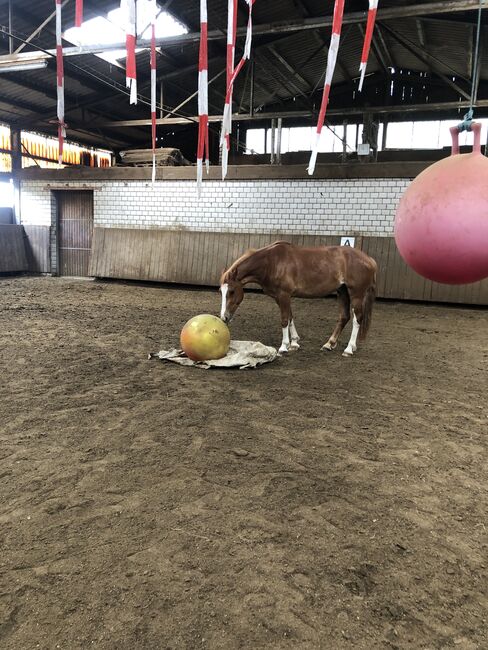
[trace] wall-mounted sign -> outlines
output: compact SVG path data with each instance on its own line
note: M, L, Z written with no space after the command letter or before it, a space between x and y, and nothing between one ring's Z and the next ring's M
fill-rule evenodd
M347 237L341 237L341 246L347 246L354 247L355 245L355 237L349 237L345 236Z

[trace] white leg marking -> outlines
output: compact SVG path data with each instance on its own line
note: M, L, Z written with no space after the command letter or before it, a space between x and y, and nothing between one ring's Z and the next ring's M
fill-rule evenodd
M355 315L353 309L353 324L351 336L348 345L344 351L343 356L351 356L357 349L357 338L360 326Z
M281 346L279 349L279 353L284 353L288 352L289 347L290 343L289 334L289 328L288 326L284 328L282 328L282 342Z
M226 309L227 298L228 288L228 284L226 283L222 285L221 284L220 290L222 295L221 314L221 319L224 320Z
M291 320L289 324L289 331L291 338L291 346L290 344L291 349L299 349L299 344L300 338L298 334L293 320Z

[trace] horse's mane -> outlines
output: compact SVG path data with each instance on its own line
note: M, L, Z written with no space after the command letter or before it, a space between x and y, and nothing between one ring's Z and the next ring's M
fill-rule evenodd
M222 273L220 281L221 286L223 284L236 273L238 266L256 252L257 249L249 249L240 257L235 261L233 263L229 268Z

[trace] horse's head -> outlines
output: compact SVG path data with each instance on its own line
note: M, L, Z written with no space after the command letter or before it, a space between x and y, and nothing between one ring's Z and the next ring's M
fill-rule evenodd
M244 296L243 284L237 279L237 268L223 273L221 278L220 289L222 300L221 313L220 317L225 323L229 323L232 319Z

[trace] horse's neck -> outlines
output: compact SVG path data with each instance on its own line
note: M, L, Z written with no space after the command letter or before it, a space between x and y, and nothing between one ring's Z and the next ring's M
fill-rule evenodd
M237 277L238 281L245 285L249 283L256 283L261 285L263 280L264 270L259 254L257 252L252 254L244 260L239 265L237 273Z

